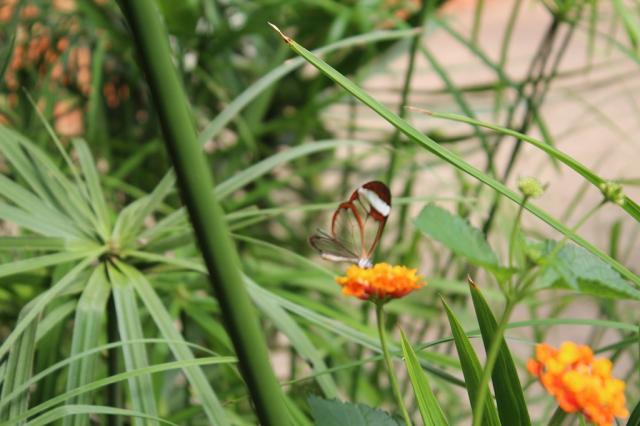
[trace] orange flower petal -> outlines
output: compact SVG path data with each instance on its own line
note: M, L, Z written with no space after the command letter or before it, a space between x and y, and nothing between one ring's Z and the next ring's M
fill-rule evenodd
M402 297L417 289L421 288L424 284L416 269L411 269L404 266L393 266L386 263L379 263L370 268L362 268L356 265L350 266L347 271L346 276L336 278L336 282L342 286L342 291L345 295L357 297L364 300L374 299L375 300L384 300Z
M567 412L582 412L589 421L599 426L609 426L613 424L615 417L625 417L629 415L625 405L624 382L611 376L612 364L607 358L593 358L593 351L588 346L578 345L572 342L564 342L558 350L547 344L536 345L536 358L528 361L527 369L540 380L542 384L549 394L555 397L560 407Z

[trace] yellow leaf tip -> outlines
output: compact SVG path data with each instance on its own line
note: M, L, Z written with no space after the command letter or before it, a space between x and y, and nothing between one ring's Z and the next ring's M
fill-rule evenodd
M270 22L267 22L281 37L287 44L290 44L292 40L291 38L287 36L274 24Z

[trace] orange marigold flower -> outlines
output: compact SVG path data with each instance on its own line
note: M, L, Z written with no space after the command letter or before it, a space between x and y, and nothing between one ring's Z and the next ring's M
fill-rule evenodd
M587 345L578 345L572 342L564 342L558 350L545 343L536 346L536 358L528 360L527 367L528 371L539 379L547 391L555 397L560 407L567 412L582 412L589 421L599 426L612 426L615 417L625 417L629 415L625 405L624 382L611 376L612 364L607 358L594 358L592 350Z
M350 266L347 271L346 276L336 278L337 283L342 286L342 290L343 294L357 297L363 300L385 301L389 299L402 297L415 290L421 288L424 284L416 269L411 269L404 266L393 266L386 263L379 263L370 268L362 268L356 265Z

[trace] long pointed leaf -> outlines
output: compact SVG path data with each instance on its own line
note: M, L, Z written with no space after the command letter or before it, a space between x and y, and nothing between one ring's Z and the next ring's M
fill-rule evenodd
M432 390L428 380L411 345L406 338L405 334L401 330L401 342L405 363L414 392L420 413L425 426L440 426L449 424L443 412L441 407Z
M110 287L106 277L104 265L100 265L93 273L78 302L74 324L70 355L73 356L97 346L102 323L105 316L106 305L110 294ZM77 387L93 381L96 376L95 366L98 359L97 355L82 358L70 364L67 374L67 383L66 388L68 392ZM65 417L63 425L67 426L71 425L78 426L87 425L90 419L87 415L79 416ZM90 402L90 393L85 393L66 402L70 404L82 404Z
M455 344L461 364L465 380L468 395L472 405L472 410L475 414L478 408L473 406L476 400L479 389L482 372L482 368L477 356L466 335L461 325L453 312L443 299L442 302L447 314L454 339ZM483 425L492 426L497 426L501 425L496 408L491 398L486 398L485 403L483 421Z
M498 411L503 424L527 426L531 424L522 388L515 365L508 347L503 336L501 346L492 373L492 379ZM487 303L479 289L474 283L470 281L470 290L475 311L481 332L485 350L489 352L497 327L497 323Z
M118 261L118 266L133 285L143 301L161 333L165 338L173 343L168 344L177 360L190 360L196 358L186 344L177 343L184 340L182 334L175 329L173 320L160 299L145 277L137 270ZM185 369L185 374L202 402L204 410L212 424L221 425L230 424L224 410L201 368L197 367L190 367Z
M86 259L76 265L58 281L46 291L42 293L34 300L30 310L25 315L16 325L9 336L5 340L0 347L0 359L3 358L12 346L25 330L43 310L49 302L55 298L73 284L80 273L92 262L98 254L93 254L93 256L89 255Z
M107 272L112 288L117 316L117 320L120 337L123 341L138 340L144 337L140 320L141 315L138 309L137 300L133 283L115 267L108 267ZM129 379L129 387L132 405L136 410L157 416L157 410L151 378L148 374ZM141 343L123 346L123 352L126 370L130 371L148 367L149 363L146 348Z

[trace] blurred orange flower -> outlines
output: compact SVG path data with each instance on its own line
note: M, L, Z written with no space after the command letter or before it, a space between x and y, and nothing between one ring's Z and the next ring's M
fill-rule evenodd
M555 397L560 407L568 413L582 412L589 421L599 426L612 425L615 417L625 417L629 415L625 405L624 382L611 376L612 363L606 358L594 358L591 348L585 345L578 345L572 342L564 342L558 350L545 343L536 346L536 358L528 360L527 367L529 372L539 378L542 384L549 393Z
M343 294L356 297L364 300L385 301L390 299L403 297L414 290L421 288L424 284L421 277L417 275L417 270L408 268L404 266L393 266L386 263L379 263L370 268L362 268L354 264L348 268L346 276L336 278L337 283L342 286L342 290Z

